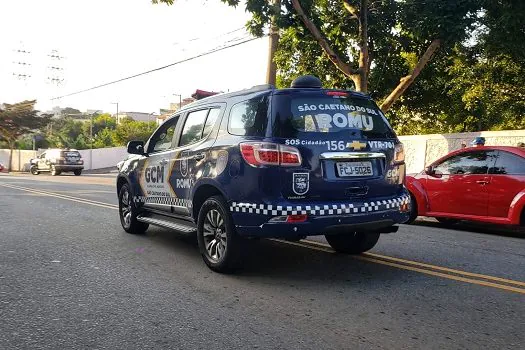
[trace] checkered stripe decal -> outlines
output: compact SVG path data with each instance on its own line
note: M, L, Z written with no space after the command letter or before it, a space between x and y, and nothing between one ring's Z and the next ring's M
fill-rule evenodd
M403 196L398 198L386 200L361 203L344 203L329 205L313 205L291 206L280 206L251 203L242 203L232 202L230 208L231 212L237 212L277 216L305 214L318 216L353 214L398 209L401 205L410 203L410 196Z
M140 201L144 203L153 204L158 204L169 205L185 207L192 207L192 201L190 200L185 199L181 198L165 197L143 197L137 200Z

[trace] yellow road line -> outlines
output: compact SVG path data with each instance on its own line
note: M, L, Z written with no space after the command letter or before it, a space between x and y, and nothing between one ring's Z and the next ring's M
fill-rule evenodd
M497 277L476 273L443 267L416 261L407 260L399 258L388 256L372 253L366 252L368 253L363 253L364 256L372 258L388 260L392 262L397 262L419 267L422 267L461 275L465 276L478 278L521 286L525 286L525 282L518 281ZM310 244L331 249L331 248L328 244L324 244L320 242L311 241L307 240L307 244L310 245Z
M429 270L432 269L467 276L474 277L503 282L510 284L525 285L525 283L501 278L452 269L429 264L376 254L370 253L364 253L363 256L354 256L356 259L420 273L457 281L509 291L518 293L525 294L525 289L476 279L463 277L445 273ZM83 199L83 198L68 196L51 192L21 187L8 184L2 184L1 186L44 195L86 204L112 209L118 209L118 205ZM278 242L328 253L334 253L333 249L327 245L322 243L311 241L301 242L303 243L285 241L276 239L271 240ZM409 266L403 264L419 266L420 267ZM392 261L403 262L400 264ZM381 260L386 259L391 261Z
M375 263L412 271L418 272L424 274L441 277L443 278L469 283L484 286L515 292L522 294L525 294L525 289L486 281L462 277L429 270L395 263L377 259L370 258L363 256L355 256L357 259Z
M463 277L434 271L427 269L410 266L373 258L369 257L373 253L364 253L363 256L355 255L354 258L365 261L389 266L411 271L458 281L484 286L525 294L525 289L486 281ZM292 242L276 239L272 239L274 241L291 245L329 253L336 253L330 246L318 242L308 241L306 243ZM520 285L522 282L505 279L501 279L508 283L512 283ZM499 278L485 275L480 275L487 279L499 280ZM464 273L465 275L469 275L472 273L456 270L452 270L459 274ZM412 262L404 259L400 259L414 264L418 264L418 262ZM385 258L398 259L393 257L381 256ZM453 269L442 268L446 271ZM439 266L429 265L439 268ZM425 266L429 264L421 264Z

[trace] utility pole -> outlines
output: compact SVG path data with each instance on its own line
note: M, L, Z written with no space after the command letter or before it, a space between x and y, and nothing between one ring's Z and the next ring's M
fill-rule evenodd
M182 98L181 94L171 94L174 96L178 96L179 98L179 109L183 108L182 107Z
M279 29L276 23L280 12L281 0L272 0L272 5L275 12L271 19L269 35L269 49L267 65L267 70L266 83L268 84L275 85L276 83L277 66L274 60L275 53L277 50L279 39Z
M119 103L117 102L113 102L110 104L116 104L116 124L119 125Z

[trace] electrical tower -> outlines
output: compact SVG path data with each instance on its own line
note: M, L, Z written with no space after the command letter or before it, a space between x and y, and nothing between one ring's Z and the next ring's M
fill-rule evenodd
M14 52L14 58L13 65L14 65L12 74L14 78L20 81L27 82L27 80L31 78L32 74L31 72L32 68L32 64L30 62L31 58L31 50L30 52L21 41L17 49L13 50Z
M61 86L64 82L64 74L63 61L66 57L61 56L58 50L51 50L51 54L48 54L49 60L48 59L49 64L47 68L48 70L47 83L48 83L57 87Z

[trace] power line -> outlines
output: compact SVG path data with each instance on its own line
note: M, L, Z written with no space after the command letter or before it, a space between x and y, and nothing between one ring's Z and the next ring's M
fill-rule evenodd
M232 44L227 46L216 48L212 50L178 61L161 67L156 68L136 74L123 78L102 84L86 89L67 94L62 96L56 97L51 98L51 100L55 100L63 98L94 90L103 87L117 83L134 78L171 67L180 64L208 55L249 42L260 39L258 36L257 38L253 38Z

